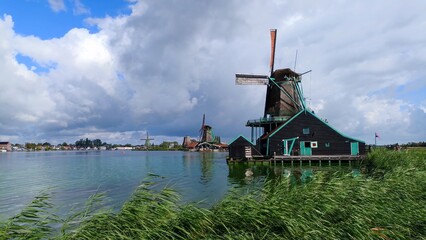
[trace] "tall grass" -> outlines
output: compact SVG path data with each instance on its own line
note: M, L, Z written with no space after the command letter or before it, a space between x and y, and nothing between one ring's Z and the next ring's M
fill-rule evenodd
M53 206L50 201L50 195L46 192L42 192L34 198L32 202L27 205L21 212L4 223L0 223L0 239L42 239L46 238L50 235L52 231L52 227L49 225L53 222L56 222L57 218L56 216L50 213L50 211Z
M317 172L309 183L296 184L284 176L277 181L267 181L261 190L243 194L239 191L232 192L209 210L192 204L179 205L179 195L173 190L166 188L160 191L152 191L149 183L143 183L118 213L96 209L93 199L89 201L88 207L83 211L64 219L46 216L46 212L51 206L46 195L34 201L18 215L0 226L0 233L6 239L38 239L43 238L66 239L426 239L426 158L424 154L378 150L371 153L364 164L369 167L362 176L355 177L337 172ZM53 230L48 224L50 219L62 224L62 231ZM27 219L28 209L39 209L31 214L31 218Z
M366 162L366 167L373 171L381 170L381 171L385 170L388 171L401 168L415 168L418 170L422 171L426 170L426 150L420 148L417 150L413 149L409 149L400 151L392 151L384 149L377 149L368 154Z

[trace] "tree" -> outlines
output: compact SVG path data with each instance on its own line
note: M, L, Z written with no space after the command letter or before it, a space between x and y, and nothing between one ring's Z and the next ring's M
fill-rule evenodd
M93 143L90 139L86 138L85 143L85 147L88 148L92 148L93 147Z
M102 147L102 141L100 139L97 139L93 140L93 146L99 148L101 145Z
M25 143L25 147L26 149L30 149L34 150L36 148L36 144L34 143Z
M96 147L98 148L102 146L108 146L108 144L104 142L103 143L100 139L96 139L92 140L87 138L85 139L81 139L75 142L75 146L78 148L91 148Z

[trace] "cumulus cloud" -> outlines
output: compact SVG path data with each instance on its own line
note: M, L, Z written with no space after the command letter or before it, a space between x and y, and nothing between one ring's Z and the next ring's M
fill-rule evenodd
M1 42L0 47L0 55L2 59L0 66L1 77L0 81L2 92L0 96L0 103L2 106L2 113L0 116L1 127L2 133L9 134L20 132L21 128L20 124L26 125L29 128L44 119L45 114L49 113L54 109L55 105L51 100L49 91L45 82L39 76L26 66L17 62L15 57L17 52L14 46L14 39L16 36L12 29L13 27L13 19L9 16L4 16L4 19L0 21L0 34L4 37Z
M90 12L90 10L79 0L74 0L74 2L73 13L77 15L85 14L89 14Z
M252 1L245 3L221 0L212 2L187 0L177 2L155 1L129 1L130 14L115 17L89 18L85 21L97 27L97 33L81 28L70 29L63 37L42 40L36 36L22 36L14 32L12 16L4 16L0 21L0 33L2 37L0 44L0 81L2 88L0 103L4 107L0 119L0 133L6 137L23 141L27 139L45 139L53 141L74 141L81 137L102 137L111 141L135 142L147 131L154 135L172 138L188 135L197 136L203 112L207 114L207 123L213 125L215 134L229 140L242 133L247 135L250 131L244 127L246 120L262 117L266 88L262 86L234 86L234 73L252 73L267 74L269 57L269 28L278 28L276 68L294 67L295 53L298 49L297 71L314 70L303 78L303 86L310 105L321 118L326 118L334 127L351 136L371 142L371 135L378 130L382 133L382 141L386 143L424 140L420 122L425 120L424 99L406 97L415 93L420 96L426 92L423 67L426 60L426 34L418 30L426 27L426 20L420 6L426 4L421 2L401 4L397 1L388 1L384 12L382 2L363 3L347 1L336 1L326 6L313 1L288 2L284 1ZM46 71L42 71L18 61L17 55L26 56ZM54 11L65 11L64 1L48 1ZM81 1L75 0L73 9L81 14L88 10Z
M66 10L66 6L65 5L64 0L48 0L48 4L49 3L51 9L55 12L65 11Z

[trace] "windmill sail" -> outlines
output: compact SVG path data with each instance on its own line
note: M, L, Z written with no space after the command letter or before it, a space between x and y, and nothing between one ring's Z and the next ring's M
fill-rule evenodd
M264 75L259 75L241 74L236 74L236 78L235 83L238 85L267 85L268 83L268 76Z
M199 131L199 141L202 141L204 139L204 135L205 121L205 114L203 114L203 118L201 127Z
M271 46L270 63L270 72L271 76L274 70L274 66L275 52L276 40L276 36L277 30L275 29L271 29L270 32L271 42Z
M149 137L149 134L147 130L146 135L147 133L146 138L140 139L145 141L145 144L144 144L146 148L150 147L151 146L151 142L150 141L155 139Z

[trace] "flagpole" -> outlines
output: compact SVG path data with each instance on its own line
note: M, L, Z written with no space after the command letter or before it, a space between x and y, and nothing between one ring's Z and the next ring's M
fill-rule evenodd
M375 147L377 144L377 139L379 136L376 131L375 134Z

